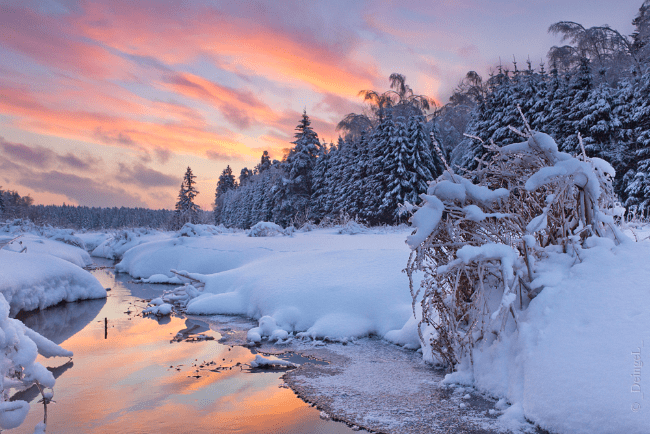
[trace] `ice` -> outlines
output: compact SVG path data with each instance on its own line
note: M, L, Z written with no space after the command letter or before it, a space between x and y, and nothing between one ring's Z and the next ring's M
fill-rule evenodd
M279 368L290 368L297 367L298 365L289 361L285 360L275 360L266 358L258 354L253 361L250 362L250 366L254 368L264 368L268 369Z

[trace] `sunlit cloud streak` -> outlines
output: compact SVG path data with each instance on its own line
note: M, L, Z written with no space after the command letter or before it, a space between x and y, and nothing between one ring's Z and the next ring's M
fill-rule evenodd
M592 25L607 23L627 34L641 0L621 0L614 9L607 0L542 0L528 3L514 0L482 1L478 0L364 1L331 0L327 2L277 1L197 1L55 0L4 2L0 8L0 120L0 154L5 168L16 164L43 181L46 173L66 186L57 195L82 203L90 198L71 188L73 179L83 182L93 170L102 180L85 184L100 191L106 205L139 204L171 208L182 173L191 163L204 189L229 163L237 174L243 166L254 167L264 149L278 160L290 144L304 108L321 140L337 142L336 125L346 114L365 110L357 92L363 89L387 90L389 73L403 73L416 93L425 94L443 105L460 79L471 69L485 76L500 59L507 63L513 56L523 63L529 55L536 66L557 38L545 32L550 23L564 18ZM46 191L48 183L15 176L8 182L7 172L1 174L5 188ZM204 191L204 207L213 195ZM74 153L65 141L76 142ZM172 173L178 173L176 184L171 184Z

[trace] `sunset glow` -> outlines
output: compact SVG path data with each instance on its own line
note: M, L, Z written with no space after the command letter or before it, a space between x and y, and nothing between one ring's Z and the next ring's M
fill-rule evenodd
M336 123L349 113L365 110L357 92L363 89L387 90L389 73L401 72L414 90L444 104L463 75L471 69L487 76L491 67L514 58L523 63L528 55L535 66L543 60L549 47L561 41L546 32L549 24L562 19L578 19L586 25L608 24L628 35L633 28L629 20L640 6L638 1L625 0L612 9L610 1L600 0L519 2L511 0L487 2L410 1L407 7L398 2L235 2L85 1L65 0L48 2L2 2L0 9L0 168L0 187L31 195L37 203L173 208L185 167L191 166L198 179L198 204L210 210L218 175L229 164L237 176L243 167L254 167L264 149L277 159L288 146L304 108L321 140L337 141Z

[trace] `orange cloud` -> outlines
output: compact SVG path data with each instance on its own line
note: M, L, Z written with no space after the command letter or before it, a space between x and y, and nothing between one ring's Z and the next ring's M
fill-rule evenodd
M227 62L220 62L220 67L237 72L239 68L295 86L304 83L315 89L349 97L354 96L362 89L372 88L379 78L376 68L370 65L358 64L348 57L349 49L346 45L354 46L354 41L333 46L317 42L301 33L272 26L262 19L240 18L210 9L198 7L192 10L163 10L166 6L139 8L140 4L130 2L119 5L105 5L94 3L86 5L84 16L71 23L79 33L113 48L129 54L151 56L168 64L177 64L190 62L198 57L207 55L217 60L227 58Z
M200 128L195 124L180 122L157 123L86 111L51 108L40 103L35 96L25 90L7 87L3 88L4 98L0 99L0 112L19 117L15 122L17 126L42 133L93 141L130 148L140 148L149 150L166 149L176 152L200 155L204 155L209 150L214 150L231 155L253 155L249 149L238 140L234 134L217 134L206 128Z
M167 82L162 85L181 95L206 101L217 106L227 120L242 129L249 128L253 123L266 124L274 124L280 119L280 115L275 112L268 106L262 102L250 91L239 91L213 82L193 74L185 73L176 73L168 78Z

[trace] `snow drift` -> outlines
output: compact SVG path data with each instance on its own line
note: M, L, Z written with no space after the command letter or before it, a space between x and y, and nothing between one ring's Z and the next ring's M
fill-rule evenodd
M81 300L102 298L106 298L106 291L94 276L81 268L69 262L54 256L43 253L18 253L4 250L0 251L0 290L11 307L12 315L21 310L41 309L58 304L63 301L70 302Z
M436 330L422 341L426 360L445 363L456 370L444 382L468 384L503 400L501 419L514 427L529 420L553 433L645 433L650 423L650 403L642 393L650 384L642 373L642 358L646 358L650 313L641 307L650 304L650 271L645 263L650 255L650 242L635 243L625 237L615 223L621 208L615 203L611 187L612 167L602 159L577 157L560 152L550 136L528 130L528 140L501 148L488 145L491 157L468 176L478 180L480 186L448 172L431 184L412 220L418 231L407 240L414 252L407 271L424 271L422 325Z

